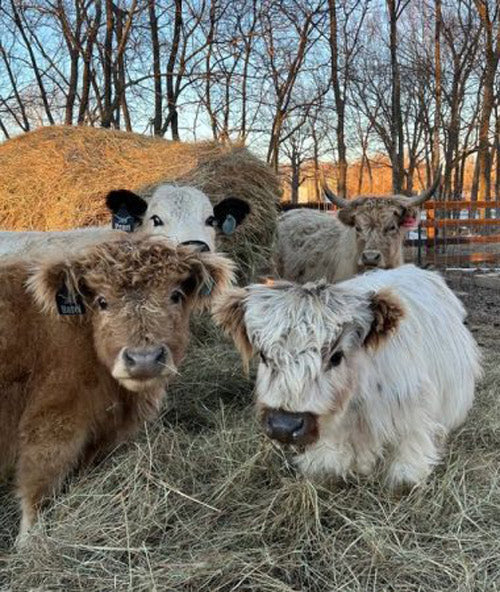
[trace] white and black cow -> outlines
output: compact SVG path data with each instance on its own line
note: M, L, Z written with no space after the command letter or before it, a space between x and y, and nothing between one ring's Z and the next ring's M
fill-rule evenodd
M112 228L122 231L164 235L174 243L192 245L202 251L215 251L217 234L229 235L241 224L250 212L250 205L245 201L235 197L227 197L213 207L207 195L195 187L169 184L163 184L156 187L150 197L146 199L131 191L123 189L110 191L106 198L106 204L112 215ZM108 227L91 227L60 231L0 231L0 255L27 253L49 249L67 249L80 248L107 239L112 229Z

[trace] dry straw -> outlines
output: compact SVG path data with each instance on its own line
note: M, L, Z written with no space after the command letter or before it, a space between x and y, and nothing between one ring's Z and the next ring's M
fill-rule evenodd
M99 466L83 471L53 500L25 550L9 550L20 518L13 495L5 486L0 501L0 590L33 591L236 592L495 592L500 584L500 399L497 394L500 377L500 347L496 333L491 333L491 309L477 303L495 301L495 310L500 309L500 297L475 289L468 294L466 305L476 302L470 324L486 353L486 379L481 383L471 416L449 441L443 464L436 469L425 488L404 494L391 494L376 482L352 479L347 483L312 483L295 474L286 454L263 436L255 422L252 406L252 378L244 378L236 351L203 321L175 385L171 386L163 416L129 444L120 448Z
M19 552L11 548L20 516L10 483L0 485L0 590L24 591L245 592L493 592L500 589L500 417L500 344L497 331L492 331L492 318L500 309L500 296L490 291L464 287L462 296L471 313L469 324L485 353L486 376L479 387L475 407L463 427L450 438L443 464L436 469L425 488L401 496L389 493L375 481L351 479L348 483L312 483L296 475L286 454L261 434L252 409L252 379L243 375L238 355L205 318L197 320L192 346L175 384L170 389L163 415L131 443L123 446L98 466L83 471L52 501L25 549ZM47 212L57 217L67 195L81 206L80 216L65 219L66 226L95 221L91 216L101 205L102 195L114 182L103 173L103 158L119 185L135 188L165 177L166 168L190 169L215 199L220 191L218 165L224 157L213 159L213 147L204 146L210 165L205 167L191 145L180 158L170 143L130 136L126 152L120 134L90 130L77 131L74 167L68 163L71 129L40 132L38 149L31 152L19 139L1 148L3 184L2 203L18 201L24 206L9 209L9 225L21 227L25 216L32 211L32 220L23 226L55 227ZM14 146L19 162L11 154L6 164L7 146ZM242 171L235 158L246 153L235 151L234 171ZM248 189L256 181L248 171ZM67 217L75 214L70 207L64 207ZM145 172L145 153L151 159ZM25 168L31 162L33 179ZM226 168L228 188L232 173ZM59 194L60 203L48 202ZM82 146L87 146L85 159L81 155ZM91 160L94 173L85 167ZM267 220L264 206L261 221Z
M55 230L95 224L105 224L109 217L104 205L104 197L110 189L125 188L149 194L147 187L164 181L195 185L205 191L214 203L225 197L233 196L247 199L251 207L251 213L243 225L230 237L222 239L220 248L237 259L244 279L253 276L267 261L276 222L276 207L280 194L279 180L270 168L241 146L222 145L208 142L196 143L173 142L122 132L83 127L47 127L8 141L0 146L0 228L15 230Z

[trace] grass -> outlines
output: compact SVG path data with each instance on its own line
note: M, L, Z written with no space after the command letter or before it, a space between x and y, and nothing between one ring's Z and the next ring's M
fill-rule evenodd
M463 295L470 306L478 299L489 305L472 312L470 324L484 351L486 375L478 389L476 403L464 426L451 437L444 460L424 487L403 495L391 494L376 482L352 480L346 483L312 483L296 474L285 452L260 434L251 406L253 377L244 378L236 351L205 320L196 322L195 337L180 378L171 387L163 415L133 442L123 446L100 465L82 472L49 507L23 552L10 548L19 516L13 497L4 489L0 529L0 590L82 590L230 592L236 590L250 592L408 591L437 592L494 591L500 589L500 349L497 332L491 331L491 319L500 309L500 296L471 289ZM498 307L491 311L492 297Z

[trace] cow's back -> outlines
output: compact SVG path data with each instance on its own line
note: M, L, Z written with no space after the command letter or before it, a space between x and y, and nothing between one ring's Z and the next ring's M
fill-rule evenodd
M281 215L278 221L276 248L276 269L281 278L302 283L325 278L331 282L337 282L353 276L356 272L356 249L355 235L352 230L340 222L335 215L304 208L289 211Z
M341 284L347 288L367 292L388 288L400 298L404 306L405 314L396 332L369 355L376 371L387 386L387 392L391 393L391 383L397 396L410 399L423 394L425 389L431 389L440 410L439 416L444 418L444 427L451 429L462 422L473 401L475 381L481 374L479 349L464 322L466 314L462 304L438 273L420 269L410 264L392 270L380 270L363 274ZM422 393L417 392L420 386Z
M72 251L89 246L95 243L106 239L113 235L114 231L108 227L87 227L63 231L0 231L0 257L7 256L16 256L35 255L41 252L45 254L53 254L62 251Z

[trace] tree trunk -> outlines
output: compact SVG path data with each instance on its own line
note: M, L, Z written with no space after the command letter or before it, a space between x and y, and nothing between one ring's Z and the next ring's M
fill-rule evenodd
M432 166L434 175L438 168L440 163L440 140L439 136L441 125L441 99L442 91L441 68L441 27L442 23L441 6L441 0L435 0L435 41L434 45L435 49L435 111L433 135L433 146L432 155L433 159ZM437 200L440 197L438 191Z
M0 55L2 56L13 92L21 114L22 122L20 122L16 117L16 123L20 126L22 130L26 132L30 130L30 126L25 107L24 103L20 96L17 84L16 78L13 72L6 52L3 46L0 41Z
M401 193L403 187L404 173L404 142L401 107L401 90L399 66L397 56L397 21L399 16L397 12L396 0L386 0L389 12L390 28L390 44L391 66L392 90L391 113L391 153L393 193L397 194Z
M79 111L77 120L79 125L83 124L88 110L91 84L92 80L91 69L91 64L93 49L101 21L102 9L102 5L101 0L96 0L95 5L95 15L92 24L88 26L87 41L83 55L83 69L81 87L81 94Z
M160 47L158 28L158 20L156 12L155 0L149 0L149 17L151 37L153 60L154 92L154 106L153 129L154 136L162 136L162 91L161 70Z
M479 200L489 201L491 197L491 160L489 146L489 132L491 115L494 104L494 85L496 72L500 55L500 18L497 17L496 41L493 40L493 23L490 18L487 0L474 0L483 26L485 41L485 68L483 82L483 96L479 127L479 139L477 160L478 174L477 194ZM486 212L487 217L490 212Z
M31 43L26 34L24 24L18 11L14 0L11 0L11 5L14 21L19 31L29 55L32 68L35 75L47 118L50 125L54 125L55 121L54 121L42 77Z
M183 21L182 18L182 0L175 0L175 8L174 27L171 47L167 66L166 81L168 115L162 130L164 134L167 128L165 124L170 124L172 139L177 141L180 140L178 124L177 100L174 83L175 75L175 67L179 48L180 36Z
M337 118L336 135L337 140L338 162L338 171L337 192L341 198L346 198L347 194L347 166L345 136L345 103L340 86L338 48L336 0L328 0L330 20L330 41L331 63L331 71Z
M291 204L297 205L299 196L300 174L300 160L295 145L292 145L291 162L292 173L291 180Z
M110 128L112 121L112 46L114 25L113 8L112 0L106 0L106 29L104 45L103 66L103 79L104 87L103 92L104 102L104 116L102 122L102 126L106 128Z

